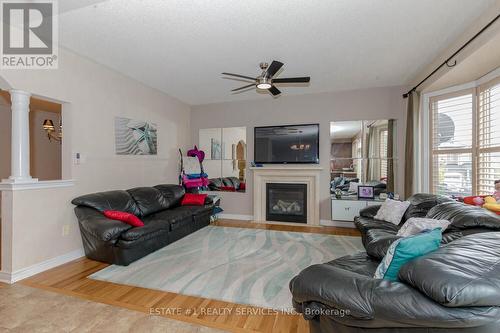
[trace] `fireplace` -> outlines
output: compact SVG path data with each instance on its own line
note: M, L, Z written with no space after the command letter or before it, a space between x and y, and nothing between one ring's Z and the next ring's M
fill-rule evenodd
M266 183L266 221L273 221L290 222L301 223L307 223L307 184L293 183Z

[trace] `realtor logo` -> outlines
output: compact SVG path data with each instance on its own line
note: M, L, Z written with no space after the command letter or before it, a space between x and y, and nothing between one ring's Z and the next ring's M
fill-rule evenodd
M57 15L58 16L56 0L26 0L22 1L16 0L1 0L1 17L3 22L1 35L2 39L1 43L1 59L0 68L5 69L53 69L57 68L58 62L57 46L58 36Z

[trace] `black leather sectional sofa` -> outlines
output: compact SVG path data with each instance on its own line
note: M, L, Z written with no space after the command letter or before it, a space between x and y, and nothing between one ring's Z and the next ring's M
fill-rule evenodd
M158 185L153 187L143 187L90 194L76 198L71 202L76 205L75 212L78 220L86 256L91 259L108 263L122 265L127 265L136 260L204 227L210 223L210 216L213 211L213 204L207 200L204 206L181 206L180 203L185 193L183 187L176 185ZM105 210L116 210L131 213L139 217L144 223L144 227L134 227L122 222L108 219L101 213Z
M452 201L445 197L419 193L408 199L411 203L399 226L374 219L379 206L371 206L361 212L355 223L361 233L366 252L340 258L324 264L314 265L305 269L289 283L294 306L309 321L312 333L327 332L368 332L372 333L395 332L403 333L438 332L483 333L500 332L500 217L486 210ZM397 232L409 217L424 217L451 220L451 224L443 234L442 247L432 253L407 263L399 272L400 283L372 278L376 269L388 248L398 237Z
M242 191L241 186L241 182L238 178L234 177L225 177L221 178L215 178L209 179L209 184L208 186L211 191L221 191L223 187L230 187L234 188L235 191Z

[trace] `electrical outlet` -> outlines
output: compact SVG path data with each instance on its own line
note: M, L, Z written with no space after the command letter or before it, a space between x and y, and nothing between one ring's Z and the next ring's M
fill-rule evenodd
M64 226L63 224L62 232L62 236L66 236L69 235L70 230L70 226L69 224L65 224Z

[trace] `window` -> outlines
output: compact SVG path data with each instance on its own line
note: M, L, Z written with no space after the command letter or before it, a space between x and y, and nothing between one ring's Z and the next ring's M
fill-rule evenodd
M465 196L479 194L490 194L494 192L494 180L500 179L500 80L496 80L478 88L470 89L430 98L430 132L431 136L430 187L433 193L452 196Z
M387 177L388 163L387 159L388 155L387 154L388 134L388 130L380 130L379 146L380 168L380 178L382 179L386 179Z
M494 181L500 178L500 79L489 84L479 87L478 102L478 146L477 177L477 194L490 194L494 192Z

